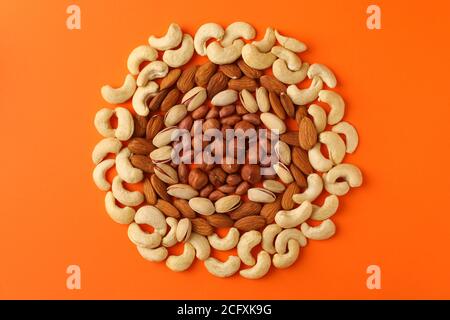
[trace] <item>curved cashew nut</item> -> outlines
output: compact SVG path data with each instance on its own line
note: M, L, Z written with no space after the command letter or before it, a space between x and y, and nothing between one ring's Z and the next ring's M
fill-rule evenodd
M271 254L277 253L276 252L276 250L274 246L274 242L275 238L282 230L282 229L278 224L274 223L267 226L265 228L262 233L262 249Z
M311 216L312 210L312 204L308 201L303 201L301 205L291 210L279 210L275 216L275 222L283 228L293 228L299 225L305 221Z
M140 71L139 68L142 62L147 61L153 61L157 59L158 55L157 51L153 48L147 45L141 45L132 50L132 51L129 56L127 62L127 67L131 75L138 75Z
M112 220L120 224L129 224L134 221L135 211L132 207L126 207L122 208L116 205L116 200L113 195L111 191L106 193L105 200L105 207L106 211Z
M102 108L96 113L94 121L94 125L98 132L104 137L114 137L115 135L115 129L112 128L110 122L110 118L114 115L115 111L112 109L106 108Z
M162 237L166 235L167 231L167 225L164 214L156 207L150 205L146 205L138 209L134 219L137 224L146 224L153 227L155 231L159 233Z
M307 180L308 186L304 192L298 194L294 194L292 198L295 202L300 204L305 201L313 202L321 193L323 189L323 183L322 179L318 174L314 173L313 173L309 175L308 174Z
M188 34L184 34L182 42L180 48L165 51L163 55L163 61L171 67L176 68L185 65L192 58L194 51L194 44L192 36Z
M333 91L327 90L321 90L318 94L318 101L326 103L330 106L330 111L328 115L328 124L332 125L336 124L341 121L344 115L345 109L345 103L341 96L337 93Z
M288 241L292 239L297 240L300 245L300 247L305 247L307 244L307 240L305 236L303 235L301 231L295 228L289 228L291 229L286 229L281 232L277 237L275 243L276 252L280 254L282 254L286 253L287 249Z
M137 249L140 255L145 259L152 262L159 262L163 261L167 258L168 254L167 248L163 247L159 247L155 249L145 248L146 247L137 246Z
M205 260L204 264L206 268L209 272L215 276L223 278L232 276L234 274L239 270L241 261L238 256L229 256L225 262L222 262L212 257Z
M170 230L162 240L162 245L165 247L171 247L175 245L178 242L176 238L176 231L178 223L178 220L172 217L167 217L166 219L166 223L170 226Z
M200 260L206 260L210 255L210 245L206 237L201 235L194 232L192 232L188 242L191 243L194 248L196 253L196 257Z
M225 34L222 40L221 41L221 45L225 47L226 47L232 44L234 40L241 38L241 37L247 40L251 40L252 39L256 36L256 32L253 26L245 22L235 22L231 24L225 29Z
M206 56L206 44L208 40L213 38L219 40L223 38L225 32L223 28L219 24L215 23L206 23L199 27L194 37L194 47L196 52L201 56Z
M92 159L94 164L98 164L105 158L108 153L112 153L117 154L120 150L122 146L122 144L118 139L114 138L105 138L103 139L97 143L93 150L92 155Z
M346 147L344 142L340 136L336 133L331 131L325 131L319 134L319 141L324 144L325 144L328 150L329 156L331 160L334 164L338 164L342 162L346 153Z
M346 152L351 154L355 151L358 145L359 139L358 134L355 128L350 124L348 122L342 121L335 125L332 129L333 132L341 134L345 134L344 135L346 139Z
M237 254L244 264L251 266L253 266L256 262L254 258L251 253L252 249L261 242L262 238L261 233L255 230L246 232L242 235L237 246Z
M289 70L294 71L299 71L302 66L302 62L298 55L297 55L293 52L281 46L275 46L271 49L271 53L275 55L276 57L285 61Z
M246 269L240 271L240 275L245 278L250 279L257 279L261 278L267 274L270 268L271 264L271 259L270 255L266 252L262 251L258 253L257 257L257 261L255 265L253 267Z
M113 167L115 163L115 159L108 159L101 162L97 165L93 171L93 179L96 185L100 190L104 191L108 191L111 187L110 183L106 180L105 175L106 171Z
M280 81L286 84L296 84L302 81L306 78L307 72L309 65L308 63L304 62L301 67L299 71L293 71L289 69L285 61L281 59L277 59L272 66L273 75Z
M314 104L311 104L308 109L308 114L312 116L314 124L318 133L320 133L325 130L327 123L327 117L326 113L324 109L318 105Z
M162 51L166 50L171 49L179 45L182 39L183 34L181 29L179 25L175 23L171 23L169 27L167 33L162 37L158 38L154 36L150 36L148 40L149 43L152 47Z
M240 235L239 231L235 228L233 227L234 228L230 228L226 236L222 238L221 238L215 233L207 237L211 246L215 249L222 251L225 251L233 249L238 244Z
M179 272L187 270L192 264L195 258L195 250L193 246L189 243L187 241L184 245L184 250L182 254L177 256L173 255L168 257L166 261L166 266L171 270L177 272Z
M325 188L328 193L338 196L342 196L346 194L350 189L350 188L349 184L345 181L332 183L327 181L327 174L325 173L323 174L324 186Z
M257 48L260 52L265 53L269 52L274 45L276 40L274 30L274 29L270 27L268 28L267 28L264 36L262 40L257 41L253 41L252 44L257 47Z
M286 268L290 266L297 260L299 253L300 243L296 240L292 239L288 241L288 252L283 254L277 253L273 256L273 261L272 259L273 265L277 268Z
M128 183L137 183L141 181L144 177L142 169L134 168L130 161L131 153L129 149L126 147L122 149L116 157L116 167L118 176L123 180Z
M143 87L144 86L150 81L158 78L162 78L166 76L169 70L167 63L162 61L157 60L150 63L143 68L139 74L137 78L136 82L139 87Z
M315 63L310 66L310 67L308 71L308 77L311 79L317 76L319 76L323 81L329 88L335 88L337 84L337 81L335 76L331 70L329 68L322 64Z
M117 104L122 103L126 101L131 98L136 89L136 81L132 75L128 74L125 78L124 82L120 88L114 88L109 85L104 85L101 89L101 94L105 101L111 104Z
M335 183L337 179L342 178L347 182L350 187L357 187L361 186L362 182L362 174L360 170L357 166L350 164L339 164L334 167L327 173L326 178L326 183Z
M325 220L329 218L335 214L338 208L339 204L339 200L337 196L335 195L330 195L326 197L322 206L313 205L313 210L310 218L314 220L321 221Z
M331 238L335 233L336 229L335 225L332 220L328 219L323 221L320 225L316 227L312 227L307 224L306 222L301 225L301 230L305 237L309 239L316 240L323 240Z
M330 170L333 166L333 162L329 159L326 158L322 153L320 149L321 149L321 143L316 143L316 145L308 151L308 153L309 161L312 167L317 171L322 172L326 172Z
M112 185L112 192L115 198L116 199L121 203L127 206L136 206L140 204L144 201L144 197L142 193L138 191L129 191L124 188L122 184L124 182L123 181L119 176L115 176L113 180Z
M128 227L128 236L131 242L138 246L152 249L158 247L161 242L161 236L158 232L148 233L143 231L137 223L133 221Z
M159 87L157 83L153 81L149 81L145 86L138 87L132 99L132 105L135 111L138 115L145 116L149 114L148 102L150 98L156 95Z
M279 43L285 48L298 53L303 52L307 50L307 46L305 44L298 40L293 38L284 36L280 34L276 29L275 31L275 35L278 42Z
M242 57L245 63L251 67L258 70L262 70L270 67L276 59L276 56L269 52L266 53L260 52L256 46L252 44L245 44L242 49Z
M116 138L122 141L128 140L133 135L134 129L134 122L133 117L129 110L125 108L121 107L119 107L115 109L115 113L118 121L117 127L115 130L115 134Z
M239 39L233 42L232 45L225 47L221 46L218 42L213 42L208 45L206 51L209 60L215 64L221 65L228 64L232 63L238 59L241 55L242 50L244 46L244 42Z
M320 77L314 77L309 88L304 89L300 89L295 85L290 85L287 89L287 93L295 105L305 105L312 102L317 99L321 90L323 86L323 83Z

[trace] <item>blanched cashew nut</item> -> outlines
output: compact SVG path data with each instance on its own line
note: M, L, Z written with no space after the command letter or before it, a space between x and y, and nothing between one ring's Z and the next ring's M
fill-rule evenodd
M309 161L312 167L317 171L322 172L326 172L330 170L333 166L333 162L329 159L328 159L322 154L321 149L321 143L316 143L316 145L308 151L308 153Z
M233 41L232 45L225 47L221 46L218 42L213 42L208 45L206 51L209 60L215 64L221 65L224 64L229 64L235 61L241 56L241 52L244 46L244 42L240 39Z
M316 227L312 227L307 224L306 222L301 225L301 230L305 237L312 240L325 240L331 238L335 233L336 229L335 225L332 220L328 219L323 221L320 225Z
M159 233L162 237L166 235L167 231L167 225L164 214L156 207L150 205L146 205L138 209L135 216L135 222L138 224L146 224L153 227L155 231Z
M215 233L207 237L211 246L215 249L222 251L225 251L233 249L238 244L240 235L239 231L235 228L233 227L234 228L230 228L226 236L222 238L221 238Z
M327 174L325 173L321 176L323 177L324 185L325 188L328 193L338 196L342 196L346 194L347 194L350 189L350 188L349 184L345 181L332 183L327 181Z
M137 249L140 255L146 260L153 262L159 262L163 261L167 258L168 254L167 248L163 247L159 247L155 249L145 248L146 247L137 246Z
M184 34L181 45L178 49L168 50L164 52L163 57L163 61L171 67L176 68L182 66L188 62L192 58L194 51L194 44L192 36L188 34Z
M334 132L330 131L325 131L319 134L319 141L324 144L325 144L328 150L329 155L330 159L334 164L338 164L342 162L346 153L346 147L344 142L338 134Z
M308 114L312 116L313 117L313 121L317 132L320 133L325 130L327 123L327 116L325 110L320 106L315 104L311 104L308 109Z
M266 251L271 254L277 253L276 252L276 250L274 246L274 241L276 236L283 230L278 224L274 223L266 226L262 233L262 249Z
M166 261L166 266L171 270L177 272L179 272L187 270L192 264L195 258L195 250L193 246L189 243L187 241L184 245L184 250L182 254L177 256L173 255L168 257Z
M145 116L149 115L148 101L157 94L159 87L157 83L153 81L149 81L146 86L138 87L132 99L132 105L135 111L138 115Z
M362 182L362 174L360 170L357 166L350 164L339 164L334 167L327 173L326 178L326 183L332 184L336 183L337 179L342 178L347 182L350 187L357 187L361 186Z
M247 40L251 40L252 39L256 36L256 32L253 26L245 22L235 22L231 24L225 29L225 34L222 40L221 41L221 45L225 47L226 47L232 44L234 40L241 38L241 37Z
M162 51L166 50L171 49L179 45L182 39L182 35L183 35L182 31L179 25L175 23L171 23L169 27L167 32L163 37L157 38L154 36L150 36L148 40L149 44L154 48Z
M112 185L112 192L115 198L116 199L121 203L127 206L136 206L140 204L144 201L144 197L142 193L138 191L129 191L124 188L122 184L124 182L123 181L119 176L115 176L113 180Z
M312 212L312 204L308 201L303 201L301 205L291 210L279 210L275 216L275 222L283 228L293 228L299 225L305 221L309 218Z
M251 67L258 70L262 70L270 67L276 59L276 56L269 52L266 53L260 52L256 46L251 44L245 44L242 49L242 57L245 63Z
M335 214L338 208L339 204L339 200L337 196L335 195L330 195L326 197L322 206L313 205L313 210L310 218L317 221L321 221L325 220L329 218Z
M271 53L273 54L280 59L284 60L286 63L289 70L294 71L299 71L302 66L302 64L301 60L298 55L297 55L293 52L281 46L275 46L271 49Z
M254 258L251 253L252 249L261 242L262 238L261 233L255 230L246 232L242 235L237 246L237 254L244 264L251 266L253 266L256 262Z
M275 31L275 35L278 42L279 43L284 47L294 52L298 53L303 52L307 50L307 46L299 40L281 35L276 29Z
M115 111L112 109L106 108L102 108L96 113L94 121L94 125L98 132L99 133L104 137L114 137L115 135L115 129L112 128L110 122L110 118L114 115Z
M108 170L113 167L115 163L115 159L108 159L101 162L97 165L93 171L93 179L96 185L100 190L104 191L108 191L111 187L110 183L106 180L105 175Z
M125 141L129 139L133 135L134 129L134 122L133 117L129 110L125 108L121 107L119 107L115 109L115 113L118 121L117 122L117 127L115 130L115 134L116 138L122 141Z
M120 224L129 224L134 221L135 211L133 208L127 206L127 207L122 208L116 205L116 200L113 195L111 191L106 193L105 200L105 207L106 211L112 220Z
M315 63L310 66L310 67L308 71L308 77L311 79L317 76L319 76L323 81L329 88L335 88L337 84L337 81L335 76L331 70L329 68L322 64Z
M122 144L118 139L114 138L105 138L100 141L97 144L94 148L92 154L92 159L94 164L98 164L106 157L108 153L112 153L117 154L120 150L122 146Z
M276 252L280 254L282 254L286 253L288 241L292 239L297 240L301 247L305 247L307 244L307 240L305 236L303 235L301 231L295 228L289 228L291 229L286 229L281 232L277 237L275 243Z
M335 125L332 129L333 132L341 134L345 134L344 135L346 139L346 152L351 154L355 151L358 145L359 139L358 134L355 128L350 124L348 122L342 121Z
M149 81L159 78L162 78L166 76L169 70L168 66L165 62L157 60L150 63L143 68L139 74L139 75L136 81L138 86L141 87L145 86L148 82Z
M118 176L123 180L128 183L136 183L140 182L143 178L143 170L133 167L130 161L131 153L129 149L126 147L122 149L116 157L116 167Z
M318 94L318 101L326 103L330 106L330 111L328 115L328 124L333 125L341 121L344 115L345 109L345 103L341 96L337 93L333 91L327 90L321 90Z
M274 29L270 27L268 28L267 28L263 39L258 41L253 41L252 44L257 47L257 48L260 52L265 53L269 52L274 45L276 40L274 30Z
M302 81L306 78L308 67L309 69L309 64L305 62L301 66L300 70L296 71L291 71L288 67L285 61L281 59L277 59L272 66L273 75L280 81L286 84L296 84Z
M209 272L215 276L223 278L232 276L234 274L239 270L241 261L238 256L229 256L225 262L222 262L212 257L205 260L204 264L206 268Z
M223 28L219 24L215 23L206 23L199 27L194 37L194 47L196 52L201 56L206 56L206 44L209 39L213 39L221 40L223 37L225 32Z
M162 240L162 245L165 247L171 247L175 245L178 242L176 238L176 231L178 223L178 220L172 217L167 217L166 219L166 223L170 226L170 230L167 234Z
M151 249L159 246L161 242L161 236L160 234L156 232L150 233L143 231L137 223L134 222L129 225L128 230L128 236L131 242L133 242L135 245Z
M300 89L295 85L290 85L287 89L287 93L291 99L294 104L299 105L305 105L312 102L316 100L323 86L323 82L319 77L315 77L312 81L310 87L305 89Z
M158 56L158 55L157 51L153 48L147 45L142 45L137 47L130 53L130 54L127 61L127 66L130 73L130 74L134 75L138 75L140 71L139 68L142 62L147 61L154 61Z
M270 256L267 252L263 251L262 251L258 253L257 257L257 261L255 265L253 267L246 269L240 271L240 275L245 278L250 279L257 279L261 278L267 274L270 268L271 264L271 260Z
M111 104L117 104L122 103L126 101L131 98L136 89L136 81L132 75L128 74L125 78L124 82L121 87L117 88L113 88L109 85L106 85L101 88L101 94L105 101Z
M200 260L206 260L210 255L210 245L206 237L201 235L194 232L190 235L188 242L191 243L194 248L196 253L196 257Z
M288 252L283 254L277 253L273 256L273 265L277 268L287 268L293 264L297 259L298 258L300 245L298 241L293 239L292 239L288 241Z
M309 175L308 174L307 180L308 186L304 192L299 194L294 194L292 198L295 202L300 204L305 201L313 202L321 193L323 189L323 183L322 179L318 174L314 173L313 173Z

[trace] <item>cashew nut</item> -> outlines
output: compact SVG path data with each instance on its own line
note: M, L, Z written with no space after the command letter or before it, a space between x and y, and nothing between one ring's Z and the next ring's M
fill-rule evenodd
M240 271L240 275L245 278L250 279L257 279L261 278L267 274L270 268L271 264L271 259L270 255L266 252L261 250L258 254L256 263L253 267L246 269Z
M273 261L272 259L273 265L277 268L287 268L293 264L297 259L298 258L300 245L298 241L293 239L292 239L288 241L288 252L283 254L277 253L273 256Z
M292 239L297 240L301 247L305 247L307 244L307 240L305 236L303 235L301 231L295 228L289 228L291 229L286 229L281 232L277 237L275 243L276 252L280 254L282 254L286 253L288 241Z
M188 242L191 243L194 248L196 253L196 257L200 260L206 260L210 255L210 245L206 237L201 235L194 232L190 235Z
M329 156L331 161L335 164L341 163L346 153L346 147L344 142L338 134L334 132L330 131L325 131L319 134L319 141L324 144L325 144L328 150Z
M135 111L138 115L145 116L149 114L148 102L151 97L155 96L158 91L159 87L157 83L153 81L149 81L145 86L138 87L132 99L132 105Z
M308 114L312 116L314 124L318 133L320 133L325 130L327 123L327 117L326 113L323 108L318 105L314 104L311 104L308 109Z
M175 255L169 256L166 261L166 266L171 270L177 272L179 272L187 270L192 264L195 258L195 250L193 246L189 243L187 241L184 245L184 250L182 254L177 256Z
M168 254L167 248L163 247L159 247L155 249L145 248L146 247L137 246L137 249L140 255L145 259L152 262L159 262L163 261L167 258Z
M181 46L177 49L168 50L164 52L163 57L163 61L171 67L176 68L185 65L192 58L194 51L194 44L192 36L188 34L184 34Z
M298 40L293 38L284 36L279 33L278 30L275 30L275 35L278 42L279 43L284 47L294 52L298 53L303 52L307 50L307 46L305 44Z
M329 68L322 64L315 63L310 66L310 67L308 71L308 77L311 79L317 76L319 76L323 81L329 88L335 88L337 84L337 81L335 76L331 70Z
M347 182L350 187L357 187L361 186L362 182L362 174L360 170L357 166L350 164L339 164L334 167L327 173L326 178L326 182L331 184L335 183L338 179L342 178Z
M255 260L251 253L252 249L261 242L262 238L261 233L255 230L252 230L247 232L242 235L237 246L237 254L244 264L251 266L255 265Z
M134 219L137 224L146 224L153 227L155 231L159 233L163 238L167 232L167 225L164 214L156 207L150 205L146 205L138 209Z
M125 108L121 107L119 107L115 109L115 113L118 121L117 127L115 130L115 134L116 138L122 141L125 141L129 139L133 135L134 129L134 122L133 117L129 110Z
M327 181L327 175L325 172L322 176L324 181L324 186L327 192L334 195L341 196L345 195L350 189L350 188L349 184L345 181L332 183Z
M240 235L239 231L235 228L233 227L234 228L230 228L226 236L222 238L221 238L215 233L207 237L211 246L215 249L222 251L225 251L233 249L238 244Z
M97 143L93 150L92 155L92 159L94 164L98 164L106 157L108 153L113 153L115 154L119 152L122 146L122 144L118 139L114 138L105 138L103 139Z
M223 278L232 276L234 274L239 270L241 261L238 256L229 256L225 262L222 262L212 257L205 260L204 264L206 268L209 272L215 276Z
M138 246L149 248L151 249L159 246L161 242L161 236L158 232L148 233L142 230L139 225L135 222L132 222L128 227L128 236L131 242Z
M308 153L309 161L312 167L317 171L322 172L326 172L330 170L333 166L333 162L329 159L326 158L322 153L320 149L321 149L321 143L317 143L314 147L309 150Z
M114 115L115 111L112 109L106 108L102 108L97 112L95 116L94 123L95 127L100 134L104 137L114 137L115 135L115 129L112 128L110 122L110 118Z
M314 220L321 221L325 220L329 218L335 214L338 208L339 204L339 200L337 196L335 195L330 195L326 197L322 206L313 205L313 210L310 218Z
M119 176L115 176L113 180L112 185L112 192L115 198L116 199L121 203L127 206L136 206L140 204L144 201L144 197L142 193L138 191L129 191L124 188L122 184L124 182L123 181Z
M316 100L323 86L323 83L320 77L314 77L309 88L304 89L300 89L295 85L290 85L287 89L287 93L291 99L294 104L299 105L305 105L312 102Z
M328 219L322 222L319 226L313 227L309 226L306 222L301 225L301 230L305 237L312 240L323 240L331 238L335 233L336 229L335 225L332 220Z
M150 63L143 68L139 74L137 78L136 82L139 87L143 87L144 86L150 81L158 78L162 78L166 76L169 70L168 66L165 62L157 60Z
M345 109L345 103L341 96L337 93L333 91L327 90L321 90L318 94L318 101L326 103L330 106L330 111L328 115L328 124L332 125L336 124L341 121L344 115Z
M270 67L276 59L276 56L269 52L266 53L260 52L256 46L252 44L245 44L242 49L242 57L245 63L251 67L258 70L262 70Z
M133 167L130 161L131 153L129 149L125 146L119 153L116 157L116 167L118 176L123 180L128 183L136 183L140 182L143 178L143 170Z
M182 39L182 35L183 35L182 31L178 24L174 23L172 23L169 27L167 33L162 37L158 38L154 36L150 36L148 40L149 43L152 47L162 51L166 50L171 49L178 46L180 43Z
M301 60L298 55L297 55L293 52L281 46L275 46L271 49L271 53L275 55L276 57L285 61L289 70L294 71L299 71L302 66L302 64Z
M268 28L267 28L264 36L262 40L252 42L253 45L256 46L259 51L265 53L269 52L274 45L276 40L274 30L274 29L270 27Z
M208 40L214 38L220 41L223 37L225 32L223 28L219 24L215 23L206 23L199 27L194 37L194 47L196 52L201 56L206 56L206 44Z
M106 211L112 220L120 224L129 224L134 221L135 211L133 208L127 206L127 207L122 208L116 205L116 200L113 195L114 194L110 191L106 193L105 200L105 207Z
M312 204L308 201L303 201L301 205L291 210L279 210L275 216L275 222L283 228L293 228L299 225L305 221L311 216L312 210Z
M136 89L136 81L132 75L128 74L125 78L124 82L121 87L117 88L113 88L109 85L104 85L101 89L101 94L105 101L111 104L117 104L122 103L126 101L131 98Z
M305 201L313 202L321 193L323 189L323 183L322 179L318 174L314 173L313 173L309 175L308 174L307 180L308 186L304 191L303 193L295 194L294 194L292 198L295 202L300 204L301 203Z
M153 48L147 45L142 45L137 47L136 47L130 54L127 61L127 66L130 73L130 74L134 75L138 75L140 71L139 68L142 62L147 61L155 61L158 56L158 55L157 51Z
M240 39L233 41L232 45L225 47L221 46L218 42L213 42L208 45L206 51L209 60L215 64L221 65L228 64L232 63L238 59L241 55L242 50L244 46L244 42Z
M221 41L222 46L226 47L232 44L234 40L241 38L241 37L247 40L251 40L252 39L256 36L256 32L253 26L245 22L235 22L231 24L225 29L225 34L222 40Z
M101 162L97 165L93 171L93 179L96 185L100 190L104 191L108 191L111 187L110 183L106 180L105 175L106 171L107 171L112 167L113 167L115 163L115 159L108 159Z
M351 154L352 153L356 150L359 141L358 134L355 128L350 124L348 122L342 121L335 125L332 129L333 132L341 134L345 134L344 135L346 139L346 152Z
M296 84L302 81L306 78L307 72L309 65L308 63L304 62L301 67L299 71L293 71L289 69L285 61L281 59L277 59L272 66L273 75L280 81L286 84Z
M171 247L175 245L178 242L176 238L176 231L178 223L178 220L172 217L167 217L166 219L166 223L170 226L170 230L162 240L162 245L165 247Z
M282 230L282 229L278 224L274 223L274 224L267 225L264 229L262 233L262 249L271 254L277 253L276 252L276 250L274 246L274 242L275 238Z

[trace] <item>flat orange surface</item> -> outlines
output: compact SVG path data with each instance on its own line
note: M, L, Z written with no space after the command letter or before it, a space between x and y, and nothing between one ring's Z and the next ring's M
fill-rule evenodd
M3 140L0 161L0 298L110 298L185 299L210 298L235 299L400 298L450 298L450 201L449 146L450 93L448 78L450 70L448 32L450 28L450 2L443 0L425 4L421 1L261 1L159 1L75 1L81 8L82 30L69 31L65 24L68 1L22 1L0 2L0 136ZM150 263L141 258L127 238L126 227L115 224L105 213L103 205L104 193L97 190L91 178L91 150L100 138L93 125L94 113L105 104L99 93L103 83L120 84L127 71L126 60L130 51L139 44L145 44L149 35L163 35L170 22L177 22L191 35L204 22L215 21L225 26L236 20L247 21L256 27L261 37L267 25L307 42L309 51L301 55L305 61L325 63L333 69L339 80L338 90L347 102L346 119L359 130L360 144L356 153L345 160L357 164L364 172L364 185L345 196L334 219L339 230L334 238L323 242L311 241L294 266L286 270L276 270L260 281L250 281L237 276L230 279L216 279L197 261L190 271L178 274L168 270L163 263ZM366 29L366 7L372 3L379 4L382 14L382 30ZM81 266L81 290L67 290L66 285L66 269L71 263ZM366 286L366 267L373 264L380 265L382 290L369 290Z

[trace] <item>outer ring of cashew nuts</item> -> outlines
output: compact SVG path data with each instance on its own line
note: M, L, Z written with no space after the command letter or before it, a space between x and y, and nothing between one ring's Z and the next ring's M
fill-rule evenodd
M128 183L137 183L143 180L144 176L142 170L134 167L130 162L131 152L126 146L117 154L116 159L116 168L118 176L123 180Z
M149 81L145 86L138 87L132 99L132 105L136 113L141 116L146 116L149 114L148 101L150 98L155 96L157 92L159 87L157 83L153 81Z
M357 187L361 186L362 182L362 174L360 170L357 166L350 164L344 163L346 164L339 164L334 167L327 173L326 178L326 182L331 184L335 183L337 179L342 178L347 182L350 187Z
M274 29L270 27L269 26L266 30L264 37L261 40L257 41L253 41L252 44L257 47L257 48L260 52L265 53L269 52L274 45L276 41L275 32L274 34Z
M121 224L129 224L134 221L135 211L133 208L127 206L123 208L116 205L116 200L113 195L111 191L106 193L105 200L105 208L107 213L114 222Z
M280 81L286 84L294 85L302 81L306 78L307 72L309 65L307 62L304 62L301 67L298 71L291 71L288 67L285 61L281 59L277 59L272 66L273 75Z
M128 109L122 107L118 107L114 110L106 108L103 108L96 113L94 121L94 124L98 132L105 137L115 137L122 141L128 140L132 135L134 131L134 121L132 116ZM118 120L118 124L116 129L111 128L110 119L115 113Z
M252 249L261 242L262 238L261 233L255 230L246 232L242 235L237 246L237 253L242 262L247 265L252 266L256 263L254 258L251 253Z
M320 221L326 220L335 214L338 208L339 204L339 199L335 194L334 196L333 194L326 197L322 206L313 205L313 210L310 218L313 220Z
M277 235L283 230L278 224L274 223L274 224L267 225L264 229L262 233L262 249L269 253L270 254L275 254L276 250L274 246L274 241Z
M217 106L224 106L232 104L237 101L238 97L238 92L232 89L226 89L216 94L211 100L211 104Z
M335 76L331 70L329 68L322 64L315 63L310 66L310 67L308 71L308 76L310 80L318 75L329 88L335 88L337 84L337 81Z
M165 35L159 38L152 36L149 37L148 41L151 47L162 51L166 50L171 49L178 46L182 40L183 33L179 25L175 23L171 23Z
M253 267L246 269L240 271L240 275L245 278L250 279L259 279L266 275L270 269L271 263L271 259L270 255L266 252L264 251L260 251L257 256L257 260L255 265Z
M245 44L242 49L242 57L245 63L251 67L258 70L263 70L270 67L273 64L277 57L270 52L264 53L259 51L255 45L249 44Z
M210 255L211 250L210 245L207 238L206 237L201 235L194 232L190 235L188 242L191 243L194 248L196 253L196 257L200 260L206 260Z
M302 202L307 201L311 202L315 200L321 193L323 189L323 183L322 179L318 174L314 173L313 173L309 175L308 174L307 181L308 187L305 189L303 193L295 194L294 194L292 198L294 202L301 204Z
M292 239L288 241L288 252L287 252L283 254L277 253L273 256L272 260L273 264L276 268L287 268L291 266L297 259L299 254L300 245L298 241L293 239Z
M132 75L128 74L125 78L124 82L121 87L114 88L109 85L104 85L101 89L101 94L105 101L111 104L117 104L122 103L126 101L131 98L136 89L136 81Z
M112 185L112 192L115 198L116 199L121 203L127 206L136 206L140 204L144 201L144 197L142 193L138 191L129 191L124 188L122 184L124 182L123 181L119 176L115 176L113 180Z
M228 64L232 63L238 59L241 55L242 50L244 46L244 42L240 39L233 41L232 45L225 47L221 46L218 42L213 42L208 45L206 51L209 60L215 64L221 65Z
M308 201L303 201L300 206L291 210L279 210L275 216L275 222L283 228L293 228L299 225L305 221L309 218L312 212L312 204Z
M327 116L325 110L320 106L315 104L311 104L308 109L308 114L312 116L315 127L317 132L320 133L324 131L326 127L327 123Z
M355 128L350 124L347 122L343 121L333 126L332 131L339 134L343 134L346 138L346 152L351 154L355 151L358 145L359 139L358 134Z
M92 154L92 159L94 164L98 164L106 157L108 153L112 153L117 154L120 150L122 146L122 144L118 139L109 137L111 138L105 138L99 141L94 148Z
M170 226L170 230L162 240L162 245L165 247L171 247L175 245L178 242L176 238L176 231L178 223L178 220L172 217L167 217L166 219L166 223Z
M276 252L280 254L282 254L286 253L288 241L292 239L297 240L301 247L305 247L307 244L307 240L305 236L303 235L301 231L296 228L289 228L291 229L286 229L281 232L276 238L275 243Z
M233 227L231 228L230 228L226 236L222 238L221 238L215 233L207 237L210 244L214 249L222 251L226 251L235 248L239 241L240 235L239 230Z
M181 45L178 49L174 49L165 51L163 55L163 61L171 67L176 68L182 66L188 62L192 58L194 51L194 44L192 36L186 33L183 37Z
M332 220L328 219L325 219L319 226L313 227L309 226L306 222L301 225L301 230L305 237L312 240L325 240L331 238L335 233L336 229L335 225Z
M321 90L318 94L318 101L326 103L330 106L330 111L328 115L328 124L332 125L336 124L341 121L344 115L345 109L345 103L341 96L337 93L333 91L327 90Z
M327 182L327 174L325 173L321 176L323 177L325 190L329 193L338 196L342 196L346 194L347 194L350 189L349 185L346 181L338 182L333 183Z
M293 38L284 36L279 33L278 30L275 30L275 36L278 42L279 43L284 47L294 52L300 53L305 51L307 50L307 46L305 44L298 40Z
M167 258L166 262L166 266L171 270L177 272L181 272L187 270L192 264L195 258L195 250L193 246L189 243L185 241L183 253L181 255L175 256L177 255L172 255Z
M110 122L110 118L115 114L115 110L107 108L101 108L96 114L94 120L94 125L99 133L104 137L115 137L115 129L112 128Z
M153 227L155 231L159 233L163 238L167 232L167 225L164 214L156 207L150 205L146 205L138 209L134 219L137 224L145 224Z
M256 91L256 99L259 110L263 113L267 113L270 109L270 103L268 95L267 89L263 87L259 87Z
M161 236L158 232L148 233L143 231L137 223L133 222L128 227L128 236L131 242L138 246L152 249L158 247L161 242Z
M212 39L221 40L223 37L225 32L222 26L216 23L206 23L199 27L194 37L194 47L196 52L201 56L206 56L206 44L208 40Z
M254 38L255 38L256 34L254 27L249 24L245 22L235 22L228 25L229 26L225 29L225 33L223 38L221 41L221 45L225 47L226 47L232 44L236 39L243 38L246 40L250 40Z
M302 62L298 55L297 55L293 52L281 46L275 46L271 48L271 53L275 55L276 57L285 61L289 70L294 71L298 71L300 70L302 66Z
M127 62L127 67L131 75L138 75L140 71L139 68L141 64L145 61L153 61L157 59L158 55L157 51L153 48L147 45L141 45L132 50L132 51L129 56Z
M223 278L232 276L234 274L239 270L241 262L240 258L236 256L229 256L225 262L222 262L212 257L205 260L204 264L206 268L209 272L215 276Z
M113 167L115 163L115 159L106 159L101 162L97 165L93 171L93 179L96 185L99 189L103 191L108 191L112 185L106 180L105 175L108 170Z
M344 142L338 134L334 132L330 131L325 131L319 134L319 141L327 147L330 159L334 164L338 164L342 162L345 156L346 152L346 147Z
M312 167L317 171L322 172L326 172L330 170L333 166L333 162L329 159L326 158L322 153L320 149L321 149L321 144L319 141L314 147L309 150L308 149L308 153L309 161Z
M163 261L167 258L168 254L168 250L164 247L160 247L153 249L137 246L137 249L140 255L146 260L153 262L159 262Z
M300 89L295 85L290 85L287 89L287 93L291 99L294 104L301 105L306 105L316 100L323 86L323 83L320 77L315 77L312 81L310 87L305 89Z
M160 61L159 60L151 62L142 69L139 74L136 81L137 85L140 87L146 86L149 80L150 81L158 78L162 78L166 76L169 70L168 66L164 61Z

